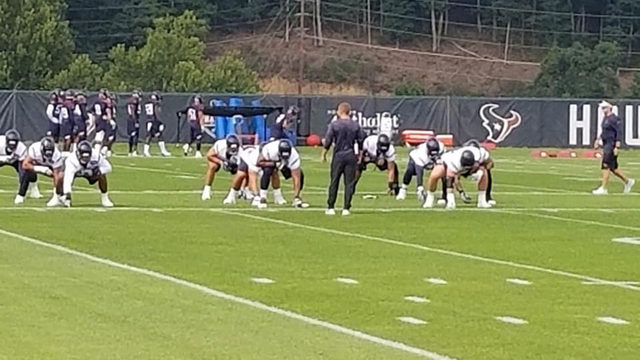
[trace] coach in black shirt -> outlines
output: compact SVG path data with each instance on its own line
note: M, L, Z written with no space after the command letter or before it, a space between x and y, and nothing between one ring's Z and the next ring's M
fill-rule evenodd
M337 199L340 178L344 176L345 191L344 202L344 207L342 211L343 216L350 215L351 203L354 192L355 193L357 164L362 152L362 144L364 140L364 135L358 123L352 120L350 116L351 110L351 106L347 103L341 103L338 107L337 112L338 120L334 122L330 123L324 140L324 149L322 153L322 161L326 163L326 156L329 149L334 145L333 156L331 166L331 179L329 188L326 215L335 215L335 211L334 207ZM358 153L356 153L356 143L358 145L357 149Z
M604 195L608 193L607 186L611 172L618 177L624 182L624 193L629 193L636 180L627 178L624 174L618 167L618 152L621 145L621 139L620 120L618 116L613 113L613 106L606 101L602 101L599 106L604 113L605 117L602 123L602 127L601 136L596 141L594 145L596 149L601 145L603 149L602 164L601 168L602 172L601 186L597 189L593 191L593 195Z

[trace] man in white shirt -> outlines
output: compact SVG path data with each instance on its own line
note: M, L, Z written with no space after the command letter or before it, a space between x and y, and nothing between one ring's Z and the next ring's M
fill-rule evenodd
M76 177L81 177L86 179L92 185L97 182L101 193L101 205L104 207L113 207L114 205L109 198L108 193L108 187L106 175L112 171L111 165L101 153L99 149L93 149L91 145L88 141L81 141L77 146L76 151L72 152L65 160L65 164L63 186L64 199L63 200L65 206L71 207L71 195L73 183Z
M239 195L241 195L247 199L252 201L252 206L260 207L260 198L258 190L258 179L261 174L261 169L257 164L260 153L260 149L255 146L246 146L241 152L239 157L240 159L238 166L237 172L234 176L231 183L231 187L228 194L222 204L235 204ZM244 194L242 188L244 187Z
M205 183L202 194L202 200L210 200L211 198L212 186L216 173L222 168L233 175L237 174L240 157L242 151L240 138L236 135L230 135L225 139L216 141L206 155L208 166L205 176Z
M423 176L425 169L431 171L437 164L441 163L441 157L445 151L445 147L443 143L434 138L432 138L420 145L409 153L409 161L403 178L403 182L396 198L398 200L404 200L406 197L407 189L410 184L413 177L416 177L417 196L419 200L424 201L424 193Z
M6 166L10 166L14 168L18 174L19 184L23 175L21 163L26 158L27 152L27 148L23 142L21 142L21 136L14 128L5 133L5 135L0 135L0 168ZM30 197L35 198L39 198L43 197L40 193L36 182L28 182L28 188L30 192ZM18 204L24 201L24 195L26 195L26 188L25 192L21 198L18 193L16 200Z
M458 176L466 177L473 174L472 179L478 182L478 197L477 208L492 208L486 199L487 179L486 170L491 168L493 165L490 155L486 149L473 146L466 146L442 155L442 163L435 166L429 177L427 196L423 208L433 208L435 199L434 194L437 188L437 184L441 179L445 178L447 191L446 200L446 208L452 210L456 208L455 197L453 191L455 179Z
M309 207L302 200L300 196L302 190L304 186L304 174L301 168L301 160L298 152L292 145L289 140L277 140L266 144L262 148L259 155L257 165L262 169L262 175L260 181L260 208L266 208L268 190L270 183L272 183L274 195L274 202L279 205L283 205L287 203L282 194L280 184L279 173L281 173L286 180L292 178L294 199L293 204L294 207Z
M367 136L363 143L363 154L356 177L358 182L363 171L366 171L367 165L373 163L380 171L387 171L388 189L389 193L397 196L399 192L398 179L398 168L396 162L396 152L394 147L391 143L390 137L385 134Z
M22 168L24 172L21 181L19 193L15 201L16 205L24 202L24 197L29 186L29 183L37 181L37 174L45 175L53 179L54 194L51 199L47 204L48 208L62 205L63 158L61 153L57 148L52 137L45 137L39 142L34 143L28 148L26 157L22 162Z

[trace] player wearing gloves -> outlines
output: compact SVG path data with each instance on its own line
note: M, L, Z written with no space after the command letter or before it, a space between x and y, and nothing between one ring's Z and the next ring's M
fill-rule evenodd
M285 205L287 202L283 197L280 185L280 181L278 173L281 173L285 180L292 179L294 200L293 207L307 208L308 204L304 203L300 196L302 190L304 186L304 174L300 166L301 163L299 154L289 140L278 140L265 144L262 148L259 155L257 164L263 171L260 181L260 208L267 208L267 195L269 186L271 181L274 191L274 202L279 205Z
M373 163L380 171L387 171L388 188L389 194L398 195L399 193L398 178L398 168L396 162L396 154L394 146L391 143L389 136L385 134L368 136L363 143L363 155L356 176L358 182L363 171L366 171L367 165Z
M419 201L424 202L424 194L423 175L425 169L431 171L437 164L441 164L441 157L444 153L445 149L445 145L433 137L426 142L420 145L415 149L410 152L408 164L403 179L403 183L396 198L398 200L404 200L406 197L407 189L410 184L413 177L416 177L417 194Z
M18 174L19 183L24 173L21 164L24 159L26 158L27 150L26 146L21 142L20 135L17 131L12 129L5 134L0 136L0 167L9 166L13 167ZM28 186L31 198L40 198L42 197L35 182L30 182ZM22 197L16 196L16 204L22 203L24 200L24 196Z
M87 141L82 141L77 146L76 151L72 152L65 160L63 187L63 194L64 192L63 202L65 206L71 207L71 195L73 183L76 177L81 177L86 179L92 185L97 182L101 193L101 205L104 207L113 207L114 205L109 198L106 174L110 173L112 169L111 165L99 151L92 148L91 144Z
M48 208L63 205L62 199L63 161L61 152L57 149L53 138L49 137L45 137L39 142L34 143L28 148L26 157L22 162L23 176L21 177L19 193L16 197L15 202L17 204L23 203L29 184L37 181L37 174L41 174L52 178L53 182L54 194L47 204Z
M492 168L492 161L489 154L484 148L480 148L473 146L466 146L459 149L443 154L441 164L435 166L429 178L427 196L423 208L433 208L435 199L434 195L439 180L446 178L446 208L450 210L455 209L454 183L457 176L461 176L466 177L472 175L472 179L478 183L478 197L477 208L491 208L491 205L487 202L486 193L488 180L487 179L486 170Z
M201 148L203 135L202 128L204 124L203 108L204 108L202 99L199 95L195 95L191 104L187 108L176 113L179 123L182 116L185 115L190 128L190 138L189 142L184 144L183 147L184 155L187 156L190 150L192 144L196 144L196 149L195 158L202 158Z
M205 185L202 194L202 200L210 200L211 198L212 185L216 174L221 168L233 175L237 174L240 157L242 151L240 138L235 135L230 135L225 139L216 141L206 156L208 167L205 177Z

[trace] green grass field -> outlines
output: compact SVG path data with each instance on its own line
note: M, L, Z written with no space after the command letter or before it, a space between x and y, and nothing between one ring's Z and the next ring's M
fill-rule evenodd
M100 209L97 191L78 179L72 209L44 209L45 200L28 200L24 207L13 207L16 178L11 167L0 170L0 359L372 359L545 360L596 359L637 360L640 356L640 283L640 245L612 242L613 238L640 237L640 185L635 194L623 195L621 182L613 179L608 196L594 197L589 192L598 185L599 165L595 159L530 159L528 150L502 149L493 152L497 165L494 173L496 209L480 211L459 201L457 211L422 210L413 195L400 202L383 194L387 186L383 173L368 170L359 186L352 217L324 216L328 166L319 162L319 149L302 149L307 185L304 196L312 206L306 211L274 206L265 211L252 210L245 202L229 208L221 205L229 185L229 176L220 174L214 185L214 199L206 203L200 200L204 161L182 158L174 147L176 158L112 158L114 170L110 177L111 197L117 207L111 210ZM620 166L630 175L640 177L640 152L623 152ZM624 324L611 324L598 319L607 317L622 320ZM41 191L50 193L49 180L40 180ZM502 316L524 321L520 325L500 320ZM416 325L398 320L406 316L422 322ZM362 200L363 194L378 194L375 200ZM340 283L337 278L354 279L356 284ZM254 278L269 278L273 283L257 283ZM446 284L433 284L426 279L442 279ZM401 172L406 162L406 152L402 150ZM289 184L284 193L291 200Z

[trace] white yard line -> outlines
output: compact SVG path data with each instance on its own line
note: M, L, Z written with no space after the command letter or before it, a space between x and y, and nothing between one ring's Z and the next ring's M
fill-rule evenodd
M628 290L640 291L640 287L622 284L616 282L580 274L538 266L479 256L455 251L436 248L385 238L321 227L302 224L298 223L238 212L220 211L229 215L278 224L290 227L294 227L348 237L357 238L368 240L430 252L495 264L541 272L560 276L599 283Z
M430 351L414 347L395 341L379 337L328 322L262 303L230 294L169 275L143 268L133 266L92 255L62 246L53 244L1 229L0 228L0 234L39 246L48 248L97 263L139 274L192 289L211 296L265 311L326 329L379 345L434 360L456 360L453 358Z
M517 215L529 216L560 221L577 223L596 226L613 228L618 229L629 230L633 231L640 232L640 227L636 227L624 225L613 224L596 221L568 218L550 215L540 214L528 212L524 212L521 210L501 210L497 209L493 211Z

